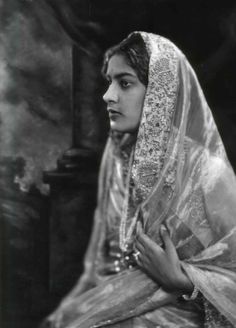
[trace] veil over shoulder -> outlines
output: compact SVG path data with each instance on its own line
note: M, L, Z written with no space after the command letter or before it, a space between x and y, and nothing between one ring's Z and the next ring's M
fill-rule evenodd
M105 245L109 220L109 209L111 183L114 173L115 152L117 147L112 138L108 140L101 165L99 185L98 204L95 214L93 234L85 259L85 271L78 284L49 318L55 327L73 328L118 327L173 327L204 327L204 320L222 322L222 327L236 326L236 184L235 175L227 158L223 144L212 115L194 71L183 53L170 41L160 36L144 32L133 32L142 36L150 57L149 70L149 78L142 115L130 165L131 178L129 182L134 190L136 209L136 218L141 221L147 234L156 242L160 243L159 228L164 221L170 232L171 239L176 247L183 268L202 295L202 301L205 307L205 318L199 319L199 310L192 311L190 304L180 304L174 295L165 291L137 267L122 270L118 273L105 276L103 268L107 265Z

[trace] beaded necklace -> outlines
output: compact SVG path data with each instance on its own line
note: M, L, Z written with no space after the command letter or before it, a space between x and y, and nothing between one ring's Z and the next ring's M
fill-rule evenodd
M130 212L129 211L130 190L131 174L132 167L134 152L134 147L131 152L128 167L128 172L126 180L126 184L124 202L122 209L121 216L121 220L119 230L119 244L120 248L123 253L126 253L128 249L129 242L133 233L137 220L138 212L137 210L131 220L131 223L128 229L127 228L127 220L128 222Z

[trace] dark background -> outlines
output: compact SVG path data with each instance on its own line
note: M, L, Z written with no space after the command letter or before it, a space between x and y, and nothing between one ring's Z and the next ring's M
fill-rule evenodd
M196 71L224 142L231 163L236 169L236 150L235 146L236 126L236 8L235 1L165 0L80 0L56 1L6 0L0 2L1 17L0 23L0 175L1 263L1 327L14 328L37 327L42 318L55 308L60 299L70 290L82 271L82 259L89 237L93 212L96 202L96 180L99 160L108 132L108 124L101 96L105 86L100 74L103 53L106 48L118 42L133 30L144 30L162 35L172 40L186 55Z

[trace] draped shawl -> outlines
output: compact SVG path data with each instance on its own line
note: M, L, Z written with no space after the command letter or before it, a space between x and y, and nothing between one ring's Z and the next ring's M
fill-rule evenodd
M184 54L170 41L160 36L143 32L133 32L141 34L150 57L149 78L142 115L136 141L131 171L132 188L134 188L140 200L138 206L138 219L142 221L145 231L155 242L160 243L159 230L161 223L165 222L170 232L171 238L177 250L182 266L194 284L200 291L205 299L232 323L236 327L236 182L235 175L227 159L223 144L212 115L195 74ZM113 171L113 158L114 144L109 138L105 149L100 172L98 204L95 214L93 233L85 259L85 272L75 288L50 317L56 327L79 328L100 327L115 324L157 309L163 309L171 303L172 295L164 290L138 268L123 271L111 277L103 277L98 273L104 258L103 248L106 234L108 192ZM82 293L89 286L89 291Z

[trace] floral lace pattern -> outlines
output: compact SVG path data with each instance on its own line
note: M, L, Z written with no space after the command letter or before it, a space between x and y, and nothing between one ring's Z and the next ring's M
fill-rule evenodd
M180 328L203 327L203 320L206 319L205 327L236 327L235 297L236 293L235 255L236 251L236 227L235 223L236 211L236 181L234 173L225 155L219 134L195 74L187 60L171 43L160 37L141 33L144 39L151 57L150 79L144 106L144 110L135 152L134 168L129 153L124 153L125 147L121 148L121 162L115 173L113 163L114 145L109 138L102 163L99 181L99 202L95 217L95 224L91 241L85 260L85 273L76 289L50 317L50 322L59 327L103 327L107 324L111 327L152 327L152 322L155 327L165 326ZM157 284L140 270L127 270L110 278L99 274L98 268L105 269L110 262L106 260L107 252L108 204L111 200L109 193L112 186L120 205L118 212L122 214L123 207L129 210L124 216L118 214L118 223L124 218L124 228L116 239L109 240L111 259L116 261L120 253L120 236L130 237L129 231L134 221L132 215L132 202L135 198L135 188L143 195L138 203L146 232L156 243L160 239L159 230L161 222L165 222L170 232L171 237L179 252L182 266L193 283L208 302L205 306L206 318L195 309L191 310L186 301L186 309L180 304L174 304L171 293L167 293L161 288L157 289ZM83 289L85 284L89 283L90 287L96 285L93 290L80 296L81 282ZM122 196L122 191L127 191L127 185L130 189L127 198ZM111 184L117 178L120 189ZM174 106L176 100L178 115L174 116ZM118 273L116 264L112 270ZM124 199L130 200L128 207ZM157 77L152 75L155 68ZM165 47L166 55L161 52ZM149 190L151 195L146 198ZM178 69L179 81L176 75ZM130 180L131 168L133 174ZM163 193L166 187L168 192Z
M137 139L132 172L132 176L136 189L136 193L144 199L149 194L151 189L158 178L161 170L163 166L168 143L177 95L179 81L178 78L178 68L177 49L170 41L162 37L153 34L141 33L147 47L148 52L150 53L149 76L149 83L147 89L142 116Z
M205 317L205 321L204 328L233 328L234 326L228 321L226 317L221 314L214 306L205 299L204 300Z

